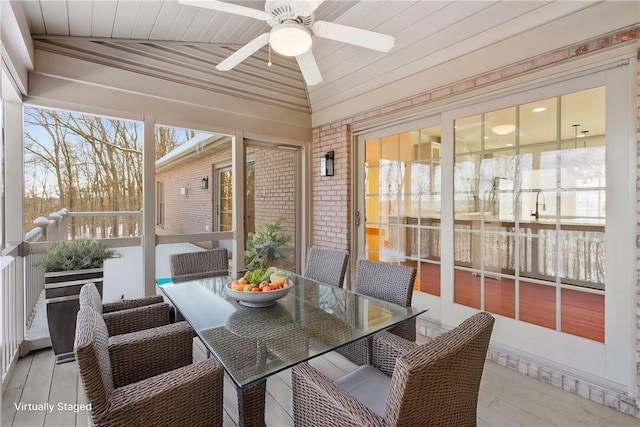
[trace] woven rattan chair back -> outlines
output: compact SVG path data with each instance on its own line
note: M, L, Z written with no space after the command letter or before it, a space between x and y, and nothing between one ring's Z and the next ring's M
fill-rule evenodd
M495 319L487 312L481 312L469 318L450 331L398 358L395 364L385 415L385 425L464 426L475 426L477 418L477 406L479 389L488 347Z
M366 260L358 260L356 269L355 286L356 292L374 297L407 307L411 305L416 269L412 267ZM338 349L336 351L358 365L371 364L371 352L372 338L368 337ZM392 333L412 342L416 341L416 328L415 319L409 319L388 330ZM351 307L350 312L357 317L357 307Z
M312 247L309 252L306 268L304 276L316 281L342 287L344 280L349 258L349 254L343 251L332 249Z
M91 405L91 415L93 423L96 424L95 415L107 412L109 408L109 397L114 389L114 385L108 347L109 336L106 325L101 315L93 309L85 307L79 310L77 316L74 350L81 378L86 396Z
M414 285L416 274L416 269L412 267L365 260L360 260L357 267L355 285L356 292L358 292L407 307L411 305ZM400 323L389 331L412 342L416 341L416 332L415 319Z
M416 269L412 267L368 260L358 260L356 270L355 287L356 292L377 298L400 305L407 307L411 305L414 284L416 273Z
M79 300L80 308L85 308L89 307L93 309L99 313L99 314L103 314L103 308L102 299L97 288L94 283L89 283L82 286L80 290L79 296Z
M179 282L217 276L223 276L228 274L228 251L224 248L217 248L210 250L177 254L171 255L170 260L171 277L173 282Z

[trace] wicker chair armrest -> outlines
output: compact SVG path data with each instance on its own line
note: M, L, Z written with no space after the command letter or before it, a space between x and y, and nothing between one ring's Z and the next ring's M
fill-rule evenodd
M193 332L190 326L184 321L164 326L132 333L114 336L109 338L109 350L114 386L118 387L136 382L192 363L193 341Z
M293 405L294 409L294 424L301 426L348 426L353 427L370 426L383 426L383 419L374 413L344 390L333 383L330 379L307 363L302 363L292 368Z
M164 302L162 295L155 295L134 299L125 299L114 302L107 303L103 303L103 313L108 313L121 310L139 307Z
M408 341L390 332L383 331L374 335L372 349L372 365L388 376L392 376L395 365L396 359L400 356L412 350L417 347L416 343Z
M165 303L158 303L150 305L117 311L104 314L103 317L109 332L109 336L112 336L134 332L142 330L166 325L170 323L171 308L169 304Z
M223 369L213 358L180 368L148 379L115 389L111 396L110 409L96 425L122 426L147 425L161 425L174 426L181 425L204 426L221 426L223 422Z

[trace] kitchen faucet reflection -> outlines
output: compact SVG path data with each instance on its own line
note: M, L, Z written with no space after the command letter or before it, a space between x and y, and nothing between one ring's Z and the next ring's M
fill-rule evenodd
M533 211L531 212L531 216L535 217L536 220L538 220L540 215L539 207L540 205L539 198L542 194L542 211L546 211L546 201L544 193L541 191L537 191L536 193L535 208L535 212Z

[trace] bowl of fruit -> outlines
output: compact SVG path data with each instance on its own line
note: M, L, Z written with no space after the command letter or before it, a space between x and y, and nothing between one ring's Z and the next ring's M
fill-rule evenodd
M244 277L233 281L227 284L226 289L227 294L241 304L248 307L266 307L274 304L279 299L285 296L289 291L292 285L292 281L286 276L286 273L280 270L268 269L259 269L247 272Z

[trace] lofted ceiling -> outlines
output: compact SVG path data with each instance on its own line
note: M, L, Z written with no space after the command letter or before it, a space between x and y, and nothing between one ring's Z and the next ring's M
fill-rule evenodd
M315 18L389 34L395 36L395 47L387 54L314 36L312 49L324 80L316 86L306 86L295 60L272 53L272 66L268 67L269 52L268 45L230 71L217 71L214 66L246 43L271 29L266 23L255 19L181 4L174 0L83 0L34 0L21 2L36 49L102 64L264 104L316 115L315 125L329 120L332 114L342 118L341 104L352 113L361 111L375 99L378 105L485 72L636 23L640 20L639 3L634 1L344 1L325 1L316 9ZM234 1L248 7L263 9L264 1Z

